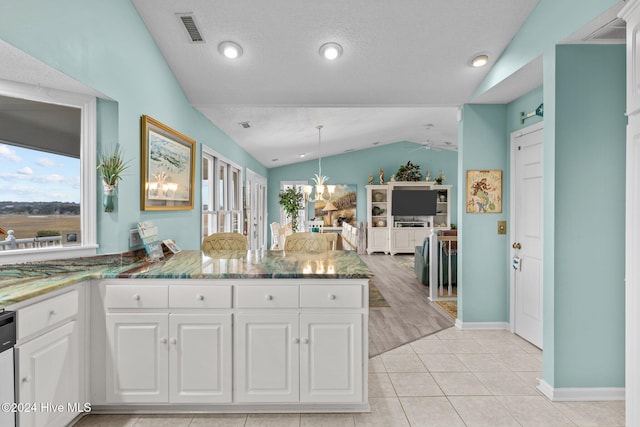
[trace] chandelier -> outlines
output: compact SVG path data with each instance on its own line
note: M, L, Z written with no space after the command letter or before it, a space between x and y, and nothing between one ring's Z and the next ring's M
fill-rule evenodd
M318 162L318 172L312 180L315 182L315 195L312 197L313 186L309 185L302 186L306 202L330 201L336 188L336 185L324 185L330 179L322 174L321 161L322 157L321 152L321 130L324 126L322 125L315 126L318 130L318 149L319 153Z

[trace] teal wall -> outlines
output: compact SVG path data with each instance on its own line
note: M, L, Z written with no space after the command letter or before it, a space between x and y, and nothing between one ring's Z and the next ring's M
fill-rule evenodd
M620 0L540 0L509 44L496 61L494 65L474 94L474 98L479 95L489 90L544 53L549 46L553 46L620 2Z
M191 106L130 0L71 0L60 2L41 0L8 1L2 0L0 4L0 38L6 42L101 93L117 103L116 107L98 103L98 151L119 142L132 166L119 186L119 202L117 212L107 214L98 210L98 241L102 254L128 250L128 230L141 220L152 220L158 226L161 238L174 238L178 245L186 249L198 249L200 240L200 216L201 196L195 191L195 210L140 212L140 117L146 114L191 137L198 143L197 158L201 155L200 144L205 144L236 163L249 168L266 177L267 169L241 148L200 113ZM200 176L200 162L196 161L196 183Z
M446 150L436 151L423 149L420 145L406 141L322 158L322 174L330 178L329 183L336 184L357 184L357 221L366 221L366 186L369 176L373 174L375 185L379 182L379 168L384 169L386 181L396 173L399 167L409 161L420 166L420 171L425 175L427 169L431 171L431 177L437 177L442 169L446 177L444 184L452 185L452 200L456 200L456 196L458 189L457 157L458 153ZM279 222L279 207L277 195L279 191L281 181L305 181L312 184L311 178L318 173L318 159L300 163L269 169L268 188L268 214L269 222ZM451 221L455 223L457 208L452 206Z
M625 150L626 145L625 86L626 69L624 45L609 46L578 45L574 46L558 46L556 50L555 155L555 267L553 289L556 309L554 315L555 341L554 345L555 387L624 387L624 330Z
M507 104L507 133L506 137L509 138L511 133L520 129L527 127L544 120L544 118L539 116L534 116L527 119L523 125L520 118L521 112L528 113L535 110L539 105L543 103L543 87L541 86L518 98Z
M507 322L509 314L509 302L508 235L497 235L497 225L499 220L507 220L509 216L509 184L508 161L509 156L508 141L506 137L507 121L507 107L503 105L480 105L466 104L463 109L462 129L459 139L462 154L460 158L459 175L460 187L466 188L466 170L498 169L503 171L503 185L502 189L503 207L502 213L478 214L466 213L464 189L458 194L459 252L459 266L458 279L459 283L458 318L464 322Z

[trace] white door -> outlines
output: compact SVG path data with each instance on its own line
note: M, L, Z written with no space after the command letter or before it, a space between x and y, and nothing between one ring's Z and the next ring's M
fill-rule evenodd
M538 123L515 133L511 136L512 166L511 172L512 186L512 209L511 213L512 231L512 258L520 260L516 268L512 268L512 328L514 332L538 347L542 348L542 320L543 298L542 275L542 213L543 191L543 125Z
M299 323L297 314L266 314L238 314L236 324L235 357L236 381L234 385L237 402L299 402Z
M29 410L18 411L18 426L23 427L34 427L67 425L79 412L67 412L69 403L80 402L80 377L78 359L78 334L76 321L72 321L18 347L18 402L29 404ZM63 411L52 410L62 404Z
M170 402L183 403L196 402L200 403L217 402L231 402L231 342L231 314L171 314L169 318L169 366Z
M626 240L625 245L626 253L625 257L626 261L625 274L626 288L625 292L626 308L626 402L637 402L640 397L640 369L638 365L640 353L640 265L637 261L640 257L640 114L629 115L627 130L626 173ZM627 403L626 408L626 422L628 426L640 424L640 405ZM639 26L634 25L633 29L637 30Z
M362 338L362 316L358 314L301 314L300 319L301 329L300 360L300 402L362 402L363 393Z
M255 250L266 248L267 236L267 225L266 221L267 217L266 194L267 190L267 182L265 178L248 169L247 170L247 192L246 196L247 204L248 239L250 249Z
M108 346L109 351L107 357L107 384L106 397L108 402L126 402L133 403L156 402L168 402L168 315L152 313L118 313L106 315L106 319Z

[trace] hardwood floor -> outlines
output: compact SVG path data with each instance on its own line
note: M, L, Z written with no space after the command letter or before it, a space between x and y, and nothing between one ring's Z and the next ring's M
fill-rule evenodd
M367 255L359 255L375 275L373 281L391 307L369 308L369 357L372 357L412 341L450 327L454 325L454 320L449 316L443 313L442 309L428 300L428 287L421 284L418 279L412 271L400 265L388 255L377 254Z

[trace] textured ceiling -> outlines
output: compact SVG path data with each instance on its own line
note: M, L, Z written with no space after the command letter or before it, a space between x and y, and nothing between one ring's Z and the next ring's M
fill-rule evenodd
M318 2L287 0L270 2L250 0L132 0L136 8L192 104L234 140L269 168L300 161L299 153L308 153L305 159L318 157L317 125L322 124L322 156L370 147L372 143L385 144L404 140L420 143L430 140L433 144L457 143L457 106L469 101L474 91L536 4L537 0L436 1L432 0L326 0ZM318 52L319 46L328 41L340 42L344 49L344 55L333 63L322 59ZM217 52L218 43L231 39L242 46L244 53L238 60L228 60ZM177 14L192 14L205 43L192 43ZM487 67L476 69L469 66L470 59L477 53L488 53L490 61ZM505 102L517 97L504 91L491 102ZM245 129L237 123L249 121L252 127Z

